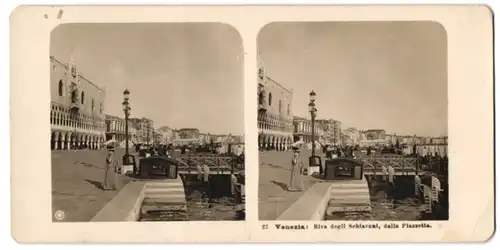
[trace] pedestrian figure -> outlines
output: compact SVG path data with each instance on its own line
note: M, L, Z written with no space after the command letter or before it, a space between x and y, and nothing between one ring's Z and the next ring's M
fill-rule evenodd
M237 174L231 174L231 191L234 199L235 207L235 219L238 220L244 220L245 218L245 196L244 175L242 178L241 173Z
M417 175L416 174L414 179L415 189L415 196L419 196L422 192L421 184L422 182L421 183L421 178Z
M210 168L206 165L204 165L203 168L203 181L204 187L205 193L204 191L204 196L207 197L209 202L211 202L212 198L211 194L210 177Z
M235 204L237 204L241 203L241 199L240 184L236 175L237 174L231 174L231 192L233 196Z
M389 165L387 168L388 177L388 181L392 188L395 188L394 179L395 171L393 167Z
M296 149L293 156L292 161L292 168L291 172L290 183L288 189L290 191L302 191L304 188L302 177L303 167L303 163L300 158L300 150Z
M108 150L108 154L106 158L106 164L104 181L103 185L103 189L106 190L117 190L118 188L118 167L117 169L118 163L114 157L114 148L109 148Z
M203 180L203 170L201 166L199 165L196 166L197 172L197 180L200 182L204 181Z
M431 183L432 195L431 197L434 202L439 202L439 193L444 190L441 189L441 183L439 179L437 178L436 174L432 174L431 177Z
M381 166L382 174L382 178L385 183L387 180L388 175L388 171L386 167L383 165Z

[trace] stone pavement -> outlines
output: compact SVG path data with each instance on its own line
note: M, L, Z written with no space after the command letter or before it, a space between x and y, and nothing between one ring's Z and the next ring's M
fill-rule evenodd
M264 151L259 153L259 220L274 220L296 201L305 193L305 190L300 192L290 192L286 190L290 179L291 163L293 152ZM309 176L304 176L304 185L306 190L316 183L322 180ZM308 166L308 159L311 154L311 150L301 150L301 157L305 166ZM317 155L323 156L321 153Z
M102 208L116 195L118 191L104 191L101 184L104 178L105 159L107 152L106 150L79 150L75 151L52 151L52 212L60 211L64 212L64 218L60 219L55 219L52 221L77 222L90 221L95 214ZM116 152L117 160L121 166L121 158L124 153L124 149L117 149ZM123 176L122 181L122 187L132 179Z

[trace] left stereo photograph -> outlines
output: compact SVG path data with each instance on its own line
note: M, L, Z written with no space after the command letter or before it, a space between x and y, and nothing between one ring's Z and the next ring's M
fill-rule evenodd
M244 50L240 33L230 25L219 23L74 23L58 25L51 33L50 48L50 83L51 107L50 116L51 132L52 222L157 221L222 221L245 220L245 175L243 65Z

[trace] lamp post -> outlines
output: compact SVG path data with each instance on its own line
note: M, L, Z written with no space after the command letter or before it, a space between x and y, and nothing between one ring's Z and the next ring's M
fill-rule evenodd
M151 135L152 137L151 142L153 149L155 145L155 143L156 137L154 128L152 126L151 131Z
M309 107L309 111L311 115L312 134L312 157L316 156L315 155L315 150L316 146L315 139L315 120L317 112L317 108L316 110L315 105L316 93L313 91L311 91L309 95L310 97Z
M126 148L125 155L129 155L129 136L128 132L129 128L128 123L131 107L130 109L129 98L130 93L126 88L124 92L123 91L124 99L122 105L125 117L125 126Z

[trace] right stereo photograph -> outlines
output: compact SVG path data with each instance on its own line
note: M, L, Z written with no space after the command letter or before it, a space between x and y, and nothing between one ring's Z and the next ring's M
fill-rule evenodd
M448 220L448 117L447 32L441 24L429 21L385 22L279 22L271 23L262 28L258 36L258 70L257 74L258 100L259 193L259 220L315 221L336 220L366 220L389 221Z

